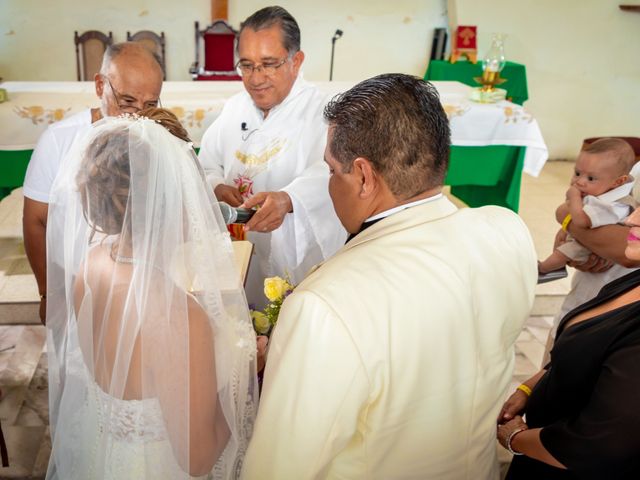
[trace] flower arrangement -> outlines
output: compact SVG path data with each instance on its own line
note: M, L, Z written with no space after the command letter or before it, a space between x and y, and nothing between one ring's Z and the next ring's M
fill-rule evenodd
M281 307L284 300L294 289L294 287L287 278L285 279L277 276L264 279L264 293L269 302L265 308L261 311L251 309L251 315L253 323L254 329L258 335L264 335L269 336L277 322Z

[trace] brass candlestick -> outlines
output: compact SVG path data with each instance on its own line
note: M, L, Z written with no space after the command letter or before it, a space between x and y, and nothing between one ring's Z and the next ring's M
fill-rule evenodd
M486 92L490 92L494 90L496 85L499 85L507 81L506 79L500 77L500 71L490 71L485 69L481 77L475 77L474 79L477 83L482 84L481 91Z

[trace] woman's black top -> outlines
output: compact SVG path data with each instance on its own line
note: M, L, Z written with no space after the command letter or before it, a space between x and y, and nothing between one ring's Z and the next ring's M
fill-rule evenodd
M604 286L595 298L571 311L560 322L547 371L534 388L527 405L526 420L529 428L542 428L540 435L543 446L568 469L559 469L525 456L515 456L506 478L546 480L561 479L592 479L596 480L640 479L640 301L635 302L580 322L565 329L567 322L580 313L607 302L640 284L640 269Z

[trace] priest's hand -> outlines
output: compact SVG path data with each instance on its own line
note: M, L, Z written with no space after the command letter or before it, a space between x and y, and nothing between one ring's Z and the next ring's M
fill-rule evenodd
M214 189L214 194L218 201L225 202L233 207L238 207L243 202L243 198L238 188L224 184L218 184Z
M260 192L249 199L245 201L242 207L249 209L259 206L257 211L245 226L245 231L253 231L267 233L277 229L283 222L286 214L292 212L293 208L291 199L286 192Z

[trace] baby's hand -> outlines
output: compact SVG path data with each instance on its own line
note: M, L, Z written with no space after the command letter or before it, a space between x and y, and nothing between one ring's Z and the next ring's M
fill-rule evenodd
M566 193L566 196L567 200L574 198L579 198L583 197L581 192L578 188L573 185L571 185L568 189Z

